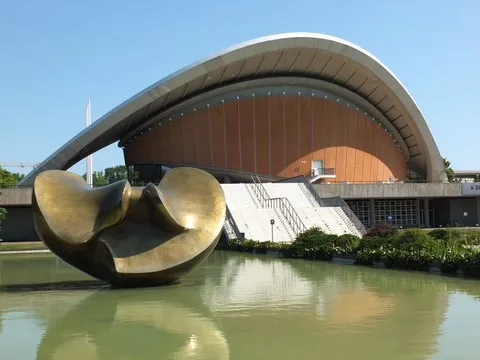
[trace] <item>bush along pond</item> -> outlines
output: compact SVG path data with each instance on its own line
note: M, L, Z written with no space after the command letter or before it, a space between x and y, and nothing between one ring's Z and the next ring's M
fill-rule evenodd
M362 238L347 234L338 236L324 233L319 228L312 228L298 235L292 243L261 242L253 240L230 240L217 248L221 249L245 252L253 252L262 254L275 253L282 257L314 260L351 259L351 262L358 265L377 266L394 269L428 271L435 269L444 274L461 274L468 277L475 277L480 278L480 231L471 229L442 228L428 231L419 229L413 229L401 230L388 224L381 223L368 230L367 234Z

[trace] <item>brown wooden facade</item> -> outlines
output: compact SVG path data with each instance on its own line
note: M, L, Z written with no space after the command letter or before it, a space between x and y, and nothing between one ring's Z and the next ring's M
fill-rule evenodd
M130 142L123 150L127 165L155 163L210 167L285 177L296 176L310 171L314 160L322 160L324 168L333 170L337 178L326 181L371 182L395 180L406 180L407 168L405 158L393 138L382 126L356 107L321 97L292 95L288 96L253 96L201 108L152 128Z

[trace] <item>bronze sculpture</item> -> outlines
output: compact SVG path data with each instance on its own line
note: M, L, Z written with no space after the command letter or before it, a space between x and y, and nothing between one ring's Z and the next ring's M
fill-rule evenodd
M46 171L38 175L34 183L33 200L34 223L38 235L51 251L71 265L96 278L120 287L162 285L175 282L206 258L216 246L224 224L226 208L224 193L218 181L208 173L194 168L177 168L168 171L157 187L151 183L142 188L133 187L125 180L100 188L90 188L81 176L69 172L56 170Z

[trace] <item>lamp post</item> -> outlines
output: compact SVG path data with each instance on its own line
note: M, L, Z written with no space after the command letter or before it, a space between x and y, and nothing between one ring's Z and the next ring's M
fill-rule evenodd
M270 220L271 230L271 241L274 242L274 228L275 220L273 219Z

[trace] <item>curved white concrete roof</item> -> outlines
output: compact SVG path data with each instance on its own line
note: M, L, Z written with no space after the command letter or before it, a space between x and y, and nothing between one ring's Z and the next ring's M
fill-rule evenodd
M403 85L389 69L371 54L354 44L335 37L314 33L289 33L263 37L242 43L223 51L218 54L186 67L148 87L100 118L57 150L24 178L20 185L32 185L37 174L45 170L54 169L67 169L90 154L124 138L153 118L160 116L172 107L202 93L228 85L254 79L282 77L301 77L326 81L339 86L360 97L373 106L387 119L404 141L408 150L409 167L425 173L427 180L438 181L446 180L442 159L425 119L416 103Z

